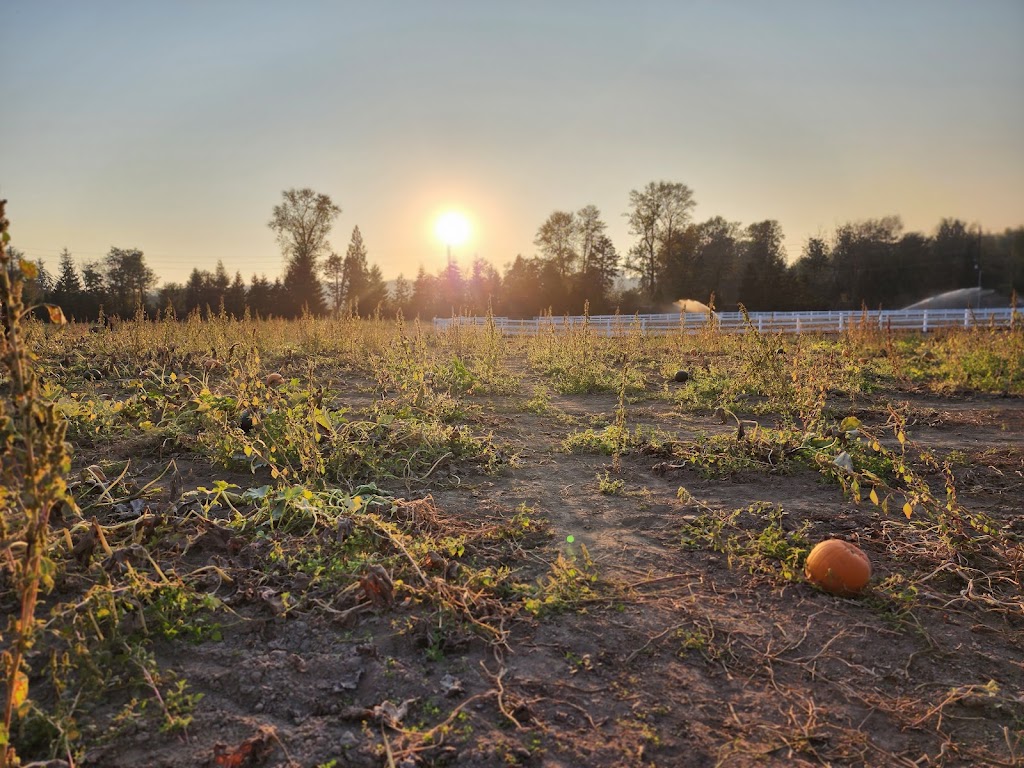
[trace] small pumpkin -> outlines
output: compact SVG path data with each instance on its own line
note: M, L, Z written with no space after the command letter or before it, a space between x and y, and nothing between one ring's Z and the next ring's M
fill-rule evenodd
M826 591L841 596L852 596L857 594L867 585L872 573L871 563L864 551L855 545L840 539L830 539L821 542L812 549L805 562L805 575L809 581Z

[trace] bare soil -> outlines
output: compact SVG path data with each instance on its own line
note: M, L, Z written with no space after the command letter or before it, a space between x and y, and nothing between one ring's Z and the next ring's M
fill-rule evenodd
M855 504L808 466L776 472L749 469L714 478L696 468L655 470L665 457L632 451L615 468L609 456L566 453L561 446L568 433L614 418L614 395L552 397L550 413L524 413L519 398L468 398L478 409L469 422L489 429L517 462L494 475L454 465L415 487L390 487L396 497L422 501L431 526L469 533L465 563L500 563L528 582L545 578L556 558L592 558L597 579L572 607L535 616L521 609L506 616L504 645L470 633L433 634L422 605L399 589L395 603L348 610L349 603L326 593L284 613L274 607L273 594L302 592L304 575L281 573L253 542L240 547L183 519L182 536L193 543L169 568L217 566L232 582L212 578L209 588L230 608L216 615L223 634L217 641L159 640L154 649L158 665L179 675L199 698L186 732L163 733L158 715L109 726L133 691L109 698L92 712L97 731L83 766L596 766L935 766L1024 765L1024 626L1017 573L1016 602L985 602L954 561L937 559L934 548L900 513L886 515L870 503ZM885 399L906 403L912 441L942 457L958 450L954 464L964 506L987 514L1019 541L1024 528L1024 402L1018 398L892 394L864 404L835 403L834 410L882 422ZM802 581L751 570L720 551L683 546L682 531L708 510L743 510L763 502L782 507L785 530L802 530L810 542L837 536L859 544L870 557L875 572L867 592L855 598L833 597ZM653 425L679 440L734 431L706 413L680 413L669 400L651 398L628 407L629 425ZM188 489L222 479L247 487L264 481L247 473L229 473L183 455L175 457ZM525 504L538 526L521 539L493 547L475 533L513 520ZM109 449L103 458L133 457L133 472L156 475L172 455L127 444ZM597 474L623 481L620 494L600 493ZM894 575L905 578L906 603L895 599ZM759 526L756 508L736 525ZM87 465L101 457L82 451L75 464Z

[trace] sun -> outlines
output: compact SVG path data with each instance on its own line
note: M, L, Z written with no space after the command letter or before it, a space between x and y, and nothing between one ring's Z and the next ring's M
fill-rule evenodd
M448 246L460 246L468 240L470 233L470 224L468 219L462 212L452 210L444 213L438 217L435 226L435 232L438 238Z

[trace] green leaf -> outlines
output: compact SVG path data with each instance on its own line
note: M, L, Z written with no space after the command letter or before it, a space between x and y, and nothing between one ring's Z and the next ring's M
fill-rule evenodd
M247 501L262 501L271 490L271 485L264 485L257 488L247 488L242 495L243 499Z
M844 432L849 432L857 429L861 427L861 421L857 418L853 416L849 416L844 418L840 425L840 430Z

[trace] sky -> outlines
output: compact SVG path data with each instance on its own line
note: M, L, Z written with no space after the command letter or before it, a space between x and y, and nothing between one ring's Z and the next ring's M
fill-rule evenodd
M596 204L620 253L633 243L626 221L630 191L663 179L692 188L697 222L718 215L745 225L770 218L780 221L791 261L810 236L826 236L845 222L898 214L908 230L931 233L943 217L958 217L992 232L1024 224L1024 5L1021 0L758 0L605 2L601 0L274 2L258 0L47 0L0 0L0 68L4 81L0 144L0 196L7 198L13 245L54 271L65 246L79 263L101 260L111 247L140 248L161 282L184 282L194 267L212 270L220 259L229 273L281 275L284 260L268 222L285 189L311 187L342 207L329 240L342 255L358 225L371 261L389 278L442 267L447 249L434 232L435 219L449 208L466 212L472 235L452 254L464 264L477 255L502 268L519 254L533 256L535 231L552 212Z

